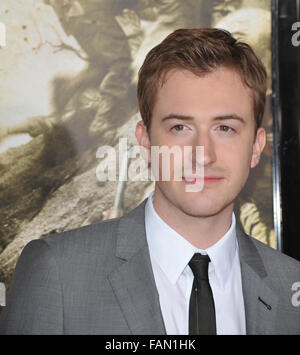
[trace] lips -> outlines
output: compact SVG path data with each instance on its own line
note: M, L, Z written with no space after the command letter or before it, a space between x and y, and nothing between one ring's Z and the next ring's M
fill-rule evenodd
M216 183L224 179L222 178L224 177L208 176L204 176L204 178L202 177L183 177L183 181L187 184L195 184L203 181L204 183L205 184Z
M194 177L192 178L187 177L183 177L183 180L187 183L193 183L199 180L199 182L201 178Z

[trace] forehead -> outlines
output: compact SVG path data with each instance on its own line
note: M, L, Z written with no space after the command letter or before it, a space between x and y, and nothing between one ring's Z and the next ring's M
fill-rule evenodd
M239 73L233 69L224 67L220 67L212 72L201 76L196 75L186 70L177 69L173 69L166 74L163 81L158 87L156 98L153 109L153 116L167 115L173 112L195 116L202 115L207 117L215 115L230 113L235 113L242 116L253 116L253 98L251 90L244 84Z

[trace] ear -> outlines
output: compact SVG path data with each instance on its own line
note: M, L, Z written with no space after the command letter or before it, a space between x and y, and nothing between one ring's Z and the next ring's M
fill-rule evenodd
M266 142L266 133L264 128L261 127L257 130L255 140L253 145L253 149L251 161L251 168L253 168L259 163L260 157L265 146Z
M148 163L148 165L151 161L150 147L151 147L149 135L146 127L143 121L142 120L138 122L136 126L135 135L139 144L141 149L141 153L143 157Z

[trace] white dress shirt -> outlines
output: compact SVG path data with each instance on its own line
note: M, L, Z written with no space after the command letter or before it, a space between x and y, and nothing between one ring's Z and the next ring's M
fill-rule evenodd
M210 258L209 269L209 280L213 294L215 306L217 334L246 334L244 301L243 297L240 264L235 228L235 217L233 213L231 227L219 241L205 250L198 249L190 243L162 220L155 210L153 204L153 191L147 201L145 208L145 226L151 261L159 297L162 314L167 334L172 335L188 335L189 302L194 276L188 264L194 253L208 254Z

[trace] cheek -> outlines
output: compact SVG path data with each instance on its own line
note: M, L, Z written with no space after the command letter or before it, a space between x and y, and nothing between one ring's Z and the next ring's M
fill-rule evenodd
M244 150L242 145L239 145L226 150L224 147L218 151L216 165L227 170L231 175L240 176L248 175L250 168L252 155L252 151L245 146Z

